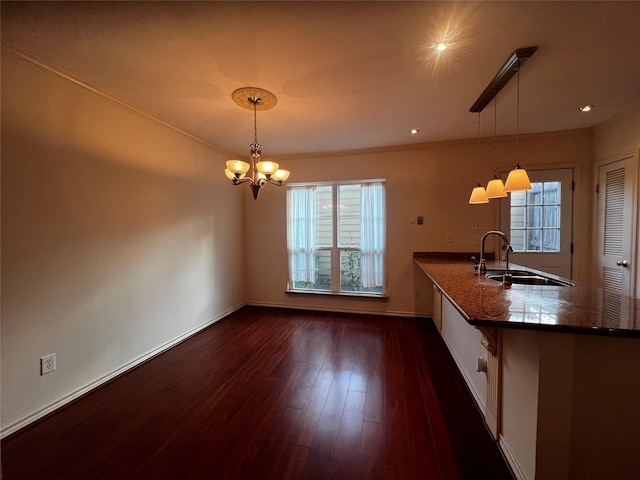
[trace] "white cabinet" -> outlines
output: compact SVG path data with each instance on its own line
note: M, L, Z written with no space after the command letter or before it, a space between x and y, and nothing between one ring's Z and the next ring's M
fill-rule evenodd
M441 304L441 334L460 371L471 391L481 411L485 414L487 394L487 373L475 371L478 357L487 358L488 352L482 345L482 333L466 321L450 301L443 297Z
M618 480L640 478L640 407L640 350L637 339L632 339L514 329L496 329L485 332L471 325L441 291L434 290L434 319L449 350L494 436L518 479L593 479L614 478ZM477 357L487 358L488 369L486 373L476 372ZM485 333L491 334L495 355L482 346L487 343Z

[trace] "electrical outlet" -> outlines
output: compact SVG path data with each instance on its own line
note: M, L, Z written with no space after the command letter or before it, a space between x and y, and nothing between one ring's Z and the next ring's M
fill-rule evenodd
M415 290L415 298L416 300L420 300L422 295L422 294L421 290Z
M41 375L44 375L56 370L56 358L55 353L40 357Z
M445 242L448 243L453 243L453 234L451 233L446 233L445 238Z

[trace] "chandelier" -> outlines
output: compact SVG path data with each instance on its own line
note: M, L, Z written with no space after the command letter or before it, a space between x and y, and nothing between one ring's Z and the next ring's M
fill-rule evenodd
M244 87L234 91L231 96L234 102L244 108L253 110L254 124L254 141L250 146L250 152L251 164L241 160L227 160L225 174L231 180L233 185L248 183L251 187L254 199L258 198L259 192L267 182L281 187L291 174L288 170L279 169L279 163L261 160L261 146L257 140L257 110L268 110L274 107L277 102L276 96L270 92L260 88Z

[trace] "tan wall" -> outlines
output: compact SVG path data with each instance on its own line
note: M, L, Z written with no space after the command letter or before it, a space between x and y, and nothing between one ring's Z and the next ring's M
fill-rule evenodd
M242 263L242 196L220 175L226 156L205 145L61 78L5 55L2 59L2 308L1 409L3 435L33 419L162 346L226 314L242 303L243 274ZM39 376L39 357L56 352L57 370L45 376Z
M387 183L388 301L294 294L284 294L287 278L285 189L267 185L256 202L251 198L248 187L245 193L245 218L247 273L247 302L257 304L401 314L429 313L431 292L426 285L416 286L423 301L415 301L414 271L412 257L413 251L480 251L474 237L484 232L472 231L472 221L483 221L485 231L498 227L498 204L468 205L471 188L480 180L486 182L493 174L494 168L492 139L484 139L480 147L475 140L422 145L411 149L393 149L299 158L290 157L279 159L282 166L292 171L289 183L338 180L357 180L371 178L385 178ZM520 163L526 168L547 168L554 165L575 167L574 238L589 238L591 210L589 189L591 184L591 133L588 129L568 132L520 137ZM498 139L497 170L509 170L515 163L515 138ZM589 242L580 242L576 247L574 259L574 278L580 280L588 279ZM424 215L425 225L411 224L410 218ZM446 243L445 237L447 233L453 234L453 243Z

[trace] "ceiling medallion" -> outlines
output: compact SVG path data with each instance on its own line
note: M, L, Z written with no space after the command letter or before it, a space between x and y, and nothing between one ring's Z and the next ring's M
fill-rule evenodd
M277 97L272 93L264 89L253 87L244 87L236 90L231 94L232 100L241 107L249 110L253 110L255 105L256 110L264 111L269 110L276 106L277 102Z

